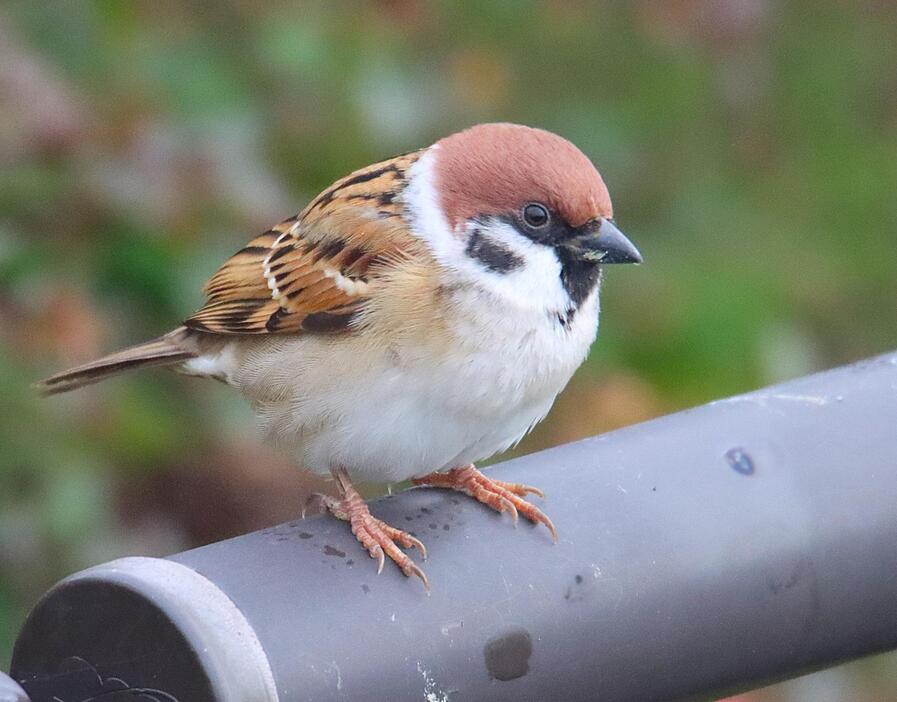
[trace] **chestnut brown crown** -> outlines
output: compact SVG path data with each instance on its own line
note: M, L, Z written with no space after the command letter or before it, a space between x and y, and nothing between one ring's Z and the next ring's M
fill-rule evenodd
M528 203L543 203L559 215L573 228L599 218L613 218L612 205L608 191L600 175L587 156L570 142L548 131L509 123L479 124L437 142L436 175L443 210L452 228L475 216L505 215L517 212Z

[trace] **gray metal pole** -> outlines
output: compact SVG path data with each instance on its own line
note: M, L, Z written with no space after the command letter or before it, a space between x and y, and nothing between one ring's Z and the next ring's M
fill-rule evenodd
M432 595L391 567L379 576L344 524L328 517L297 521L162 559L124 559L74 575L57 586L33 611L17 643L11 672L36 702L81 700L100 690L140 689L147 699L188 701L409 700L704 700L897 646L897 353L706 406L509 462L494 469L499 478L539 485L549 495L545 505L561 535L554 546L544 528L520 527L460 494L420 488L373 503L373 512L393 524L411 529L428 545Z

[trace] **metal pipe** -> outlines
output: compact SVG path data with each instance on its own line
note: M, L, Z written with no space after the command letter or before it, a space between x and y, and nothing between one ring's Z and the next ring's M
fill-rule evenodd
M428 545L432 595L391 567L379 576L344 524L328 517L296 521L162 559L129 558L99 566L61 581L33 610L16 645L11 672L36 702L81 700L102 690L139 688L152 700L271 702L343 700L679 700L709 698L771 682L897 646L897 353L709 405L508 462L493 470L502 479L539 485L547 492L546 508L561 534L554 546L544 528L520 527L460 494L418 488L374 503L372 512L395 525L411 529Z

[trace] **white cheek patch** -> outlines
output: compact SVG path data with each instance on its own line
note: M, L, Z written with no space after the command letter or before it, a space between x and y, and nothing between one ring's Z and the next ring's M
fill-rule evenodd
M405 197L415 234L426 242L435 258L447 272L467 283L475 285L519 307L552 312L564 312L570 305L570 299L561 282L561 265L553 249L529 240L508 223L495 219L477 223L469 222L463 231L452 231L440 205L435 186L434 165L438 147L433 147L411 167ZM483 251L483 247L501 250L500 256L507 261L507 265L490 266L482 260L490 255ZM476 256L478 246L482 255Z
M468 242L480 237L503 250L518 263L509 269L500 271L491 269L465 253L465 260L458 265L464 272L476 277L479 283L490 291L523 307L552 311L565 311L570 304L569 296L561 283L561 264L552 248L532 241L518 232L511 224L495 219L486 222L470 223L467 228Z

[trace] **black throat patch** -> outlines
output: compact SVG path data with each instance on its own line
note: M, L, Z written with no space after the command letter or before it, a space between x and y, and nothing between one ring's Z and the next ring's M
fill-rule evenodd
M600 270L599 265L593 262L583 260L575 255L569 248L559 246L554 248L561 265L561 283L571 299L573 311L577 310L593 290L600 280ZM572 314L568 315L572 320Z
M465 252L469 257L480 262L489 270L501 274L506 274L524 265L523 259L500 243L483 234L480 229L476 227L470 235Z
M566 327L571 324L579 308L600 282L601 270L597 262L585 260L570 244L579 236L583 234L583 228L572 227L555 215L547 227L536 229L528 226L517 216L508 216L501 218L513 227L522 235L539 244L553 249L561 266L560 281L570 299L570 305L566 311L558 316L560 324ZM595 226L589 223L588 227Z

